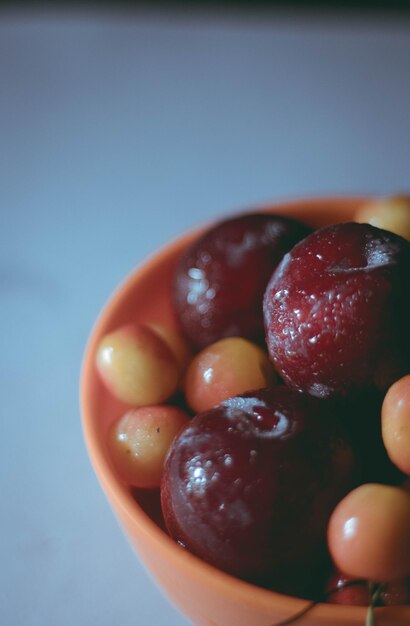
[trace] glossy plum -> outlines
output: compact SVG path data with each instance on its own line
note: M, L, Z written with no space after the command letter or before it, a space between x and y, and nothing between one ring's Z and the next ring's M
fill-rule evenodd
M327 522L334 507L352 485L354 462L352 450L338 422L327 415L327 403L295 392L283 385L229 399L210 410L196 416L174 441L165 464L161 490L162 505L165 521L170 535L189 550L215 566L245 579L256 581L265 576L276 576L286 569L307 567L317 557L325 543Z
M264 297L264 312L268 349L276 369L289 386L319 397L346 395L371 389L386 390L391 383L410 370L410 291L409 287L410 265L410 243L398 236L366 224L346 223L320 229L295 246L285 257L271 278Z
M294 220L276 215L255 213L232 218L217 224L192 244L182 255L176 269L174 284L174 300L177 316L182 330L193 346L202 348L224 337L240 336L260 343L264 338L262 303L263 294L271 274L284 255L295 244L311 232L308 227Z

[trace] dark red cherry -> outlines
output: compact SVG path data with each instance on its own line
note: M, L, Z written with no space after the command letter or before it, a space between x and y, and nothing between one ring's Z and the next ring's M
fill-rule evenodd
M366 224L346 223L320 229L295 246L285 257L271 278L264 297L264 314L269 353L277 370L288 385L318 397L345 395L366 389L386 390L389 385L410 370L410 243L398 236Z
M410 605L410 577L396 581L392 581L383 586L380 592L380 603L385 606L406 605Z
M369 584L366 580L355 579L343 574L338 571L334 571L331 575L327 582L325 592L325 598L327 602L334 604L361 606L369 606L371 600Z
M184 252L176 268L174 284L174 301L177 315L182 331L193 346L201 348L225 337L240 336L260 343L264 338L262 304L263 294L271 274L287 251L297 242L310 233L311 229L295 220L270 214L247 214L221 222L209 230Z
M331 402L334 414L342 421L354 450L357 461L358 484L371 482L398 486L404 481L404 474L393 464L388 455L382 439L381 426L381 410L384 394L375 391L364 393L350 397L335 397Z
M248 580L257 581L266 576L277 577L286 569L310 567L324 547L327 523L334 506L347 492L352 484L354 460L352 450L338 422L327 411L327 403L296 392L284 386L277 386L271 389L248 393L227 400L216 407L195 417L173 443L165 465L161 489L162 510L169 533L175 540L206 561L230 573Z
M325 594L325 598L327 602L335 604L353 605L360 606L368 606L371 602L371 596L369 582L365 580L355 579L336 570L332 574L326 583ZM393 606L410 604L410 577L393 581L386 583L373 583L372 594L376 594L374 602L376 606Z

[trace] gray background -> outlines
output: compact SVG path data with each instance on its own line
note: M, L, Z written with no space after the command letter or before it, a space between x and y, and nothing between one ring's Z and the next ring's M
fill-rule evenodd
M1 438L0 622L6 626L138 625L184 626L187 622L167 603L131 552L107 504L88 461L82 439L78 395L80 365L87 337L97 314L117 283L142 259L171 238L195 224L253 203L316 194L390 193L410 190L410 22L407 16L228 13L76 11L49 11L0 13L0 184Z

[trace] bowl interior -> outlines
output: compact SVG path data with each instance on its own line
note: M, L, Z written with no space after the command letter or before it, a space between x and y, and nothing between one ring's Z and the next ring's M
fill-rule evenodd
M132 272L110 299L95 325L88 344L83 365L81 392L84 434L90 457L97 475L115 511L127 527L127 532L137 537L142 535L146 545L150 545L153 551L161 551L163 558L182 564L192 576L201 575L201 585L219 585L220 595L230 595L232 602L240 595L242 599L248 596L252 605L273 603L277 606L285 606L295 614L306 606L305 601L280 595L238 580L217 570L182 550L166 535L161 526L157 500L153 499L148 495L137 502L128 486L121 482L111 462L106 443L108 430L113 421L122 415L130 407L113 398L100 381L95 368L95 357L98 344L104 334L130 321L157 322L176 327L176 321L171 302L171 280L176 260L183 249L199 234L200 230L188 233L161 250ZM366 199L360 198L322 198L255 208L259 211L267 211L298 218L316 227L330 223L350 221L355 211ZM341 608L329 605L318 605L315 610L315 624L364 624L364 610L354 607ZM334 621L342 612L344 616L343 620Z

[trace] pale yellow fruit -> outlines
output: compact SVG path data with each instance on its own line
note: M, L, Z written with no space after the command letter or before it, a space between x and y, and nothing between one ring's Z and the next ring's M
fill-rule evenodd
M392 196L372 201L364 205L359 209L354 217L354 221L361 223L366 223L379 228L390 231L401 236L410 241L410 196Z

